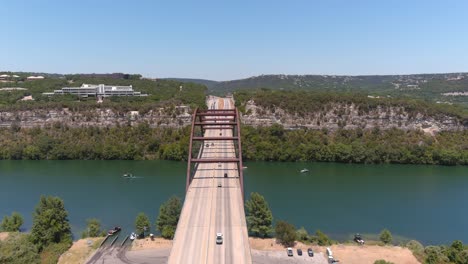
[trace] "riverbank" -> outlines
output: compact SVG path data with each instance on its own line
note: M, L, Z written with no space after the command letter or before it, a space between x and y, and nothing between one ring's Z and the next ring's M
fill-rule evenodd
M399 264L420 264L409 249L396 246L388 246L366 245L362 246L343 244L330 246L335 258L346 264L372 264L377 260L382 259ZM253 253L253 259L254 263L281 263L292 259L287 256L285 247L276 243L275 239L269 239L249 238L251 249ZM134 258L149 259L156 257L164 258L169 256L173 241L160 238L155 238L155 240L143 239L134 241L126 254L130 255ZM298 241L294 247L294 260L298 263L326 263L326 247L304 244ZM82 264L95 252L94 248L89 246L89 239L82 239L75 242L71 248L60 257L59 264ZM307 248L312 248L315 255L312 259L307 254ZM298 256L296 250L300 247L303 251L303 256ZM102 238L92 239L96 245Z
M330 245L334 257L341 262L348 264L373 264L376 260L383 259L394 263L403 264L420 264L420 263L408 248L405 248L397 246L387 246L367 245L361 246L344 244ZM284 256L286 256L286 248L280 244L276 243L276 239L269 239L249 238L251 247L252 250L263 251L278 251L283 252ZM302 249L304 255L307 255L307 249L311 247L315 254L321 253L326 257L326 247L305 244L297 241L294 247L294 255L297 259L297 249Z

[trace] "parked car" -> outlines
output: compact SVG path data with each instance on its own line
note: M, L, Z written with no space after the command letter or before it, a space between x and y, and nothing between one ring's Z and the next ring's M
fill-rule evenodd
M217 233L216 238L216 244L222 244L223 242L223 234L221 233Z
M312 257L314 256L314 253L312 249L310 248L309 247L307 251L309 256Z
M302 249L297 249L297 254L300 256L302 256Z
M220 183L219 181L217 187L222 187L221 181Z
M287 248L287 252L288 256L292 257L293 256L293 252L292 248L288 247L290 248Z

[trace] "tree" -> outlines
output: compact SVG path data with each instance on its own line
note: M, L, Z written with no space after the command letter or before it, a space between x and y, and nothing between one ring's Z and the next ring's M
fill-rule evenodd
M20 227L21 227L24 221L22 215L14 211L10 217L6 216L5 216L0 224L0 230L6 232L16 232L20 231Z
M291 224L285 221L280 221L276 222L275 231L277 240L282 244L286 246L292 246L294 243L296 239L296 228Z
M159 213L156 222L156 226L157 230L161 232L163 237L169 239L173 239L174 232L168 232L171 230L166 227L172 227L172 230L175 230L177 228L177 224L179 219L182 207L180 198L174 196L170 198L170 199L160 206Z
M392 242L393 239L391 234L389 230L385 229L381 231L380 236L380 241L384 243L384 244L388 244Z
M40 259L37 247L29 240L28 235L20 233L11 233L6 240L0 242L0 263L19 264L29 263L32 264L40 264Z
M33 224L30 236L31 241L37 246L40 251L46 246L52 243L71 243L72 239L71 229L68 218L68 213L65 209L63 200L58 197L47 196L41 196L39 203L36 207L33 216Z
M317 230L316 233L316 238L318 245L323 246L327 246L332 244L332 242L330 238L324 233L320 230Z
M87 228L86 229L82 234L82 238L91 237L97 237L101 236L102 233L101 228L101 224L99 220L94 218L90 219L88 219L86 220L87 224Z
M443 254L443 252L441 248L437 246L429 246L425 248L425 252L426 256L425 264L435 264L446 263L449 261L447 257Z
M304 227L302 227L296 231L296 235L297 239L298 240L302 242L307 241L309 239L309 235L307 231Z
M265 237L269 235L273 230L272 226L273 216L268 204L263 196L255 192L251 194L250 199L246 201L246 209L247 213L246 219L249 232L254 234L256 236Z
M141 212L137 215L135 222L135 226L137 234L139 234L143 236L145 231L149 231L150 226L151 226L149 218L145 213Z

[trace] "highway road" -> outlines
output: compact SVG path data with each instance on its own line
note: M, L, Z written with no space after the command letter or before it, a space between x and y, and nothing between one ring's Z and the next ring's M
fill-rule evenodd
M244 207L236 163L199 163L192 182L187 192L180 219L177 228L172 249L169 258L168 263L172 264L203 263L217 264L226 263L234 263L239 264L252 262L244 211ZM202 142L210 146L204 148L200 154L200 158L236 158L235 149L233 141L212 140ZM208 106L213 109L234 109L234 102L228 98L211 98L208 102ZM232 129L217 129L206 131L204 136L214 137L219 136L232 136ZM216 233L223 233L223 241L221 245L216 244ZM225 172L229 177L223 177ZM217 187L220 182L222 187Z

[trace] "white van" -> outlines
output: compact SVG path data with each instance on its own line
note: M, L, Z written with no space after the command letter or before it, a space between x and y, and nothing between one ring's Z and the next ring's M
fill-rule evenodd
M332 257L333 254L332 253L331 249L327 247L326 250L327 255L330 257Z

